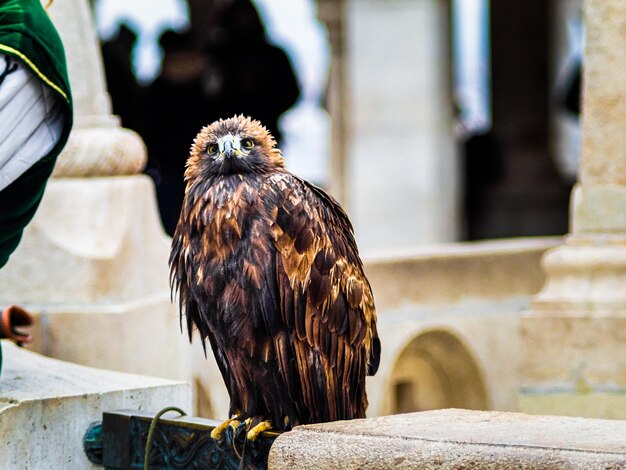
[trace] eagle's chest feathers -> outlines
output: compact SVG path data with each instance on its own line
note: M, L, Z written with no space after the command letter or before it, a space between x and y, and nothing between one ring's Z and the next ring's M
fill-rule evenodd
M230 296L230 292L241 289L260 289L262 285L262 274L272 259L273 242L271 234L272 218L271 204L266 200L270 196L271 190L265 181L258 179L249 180L237 175L215 181L198 200L197 209L190 214L196 217L195 223L198 230L199 242L196 256L204 260L197 268L196 282L210 288L207 290L217 296Z
M250 233L259 230L258 224L254 224L254 219L264 218L263 202L260 198L259 189L260 183L252 184L242 179L232 177L217 182L208 190L204 197L205 201L203 218L204 230L214 243L221 246L233 248L243 239L253 235L259 236L259 233Z

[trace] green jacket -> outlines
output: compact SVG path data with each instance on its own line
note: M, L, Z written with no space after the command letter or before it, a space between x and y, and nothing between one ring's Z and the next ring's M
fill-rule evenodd
M0 0L0 53L13 56L27 67L47 86L62 97L62 102L66 103L65 109L66 115L65 126L60 140L54 148L8 186L0 191L0 269L6 264L11 253L16 249L25 227L32 219L43 195L46 183L51 174L57 157L65 145L72 126L72 101L63 45L48 15L41 5L40 0ZM0 345L0 371L2 366L2 351Z
M42 198L47 180L52 172L57 157L65 145L72 126L72 101L63 45L47 13L43 8L39 0L0 0L0 53L13 56L25 65L47 86L62 97L67 115L66 123L62 137L58 143L52 150L12 183L0 192L0 268L5 265L10 255L18 245L24 228L31 220Z

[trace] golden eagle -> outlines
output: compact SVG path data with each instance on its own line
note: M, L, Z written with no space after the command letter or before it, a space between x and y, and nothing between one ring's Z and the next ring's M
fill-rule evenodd
M364 272L348 217L336 201L324 191L287 171L275 140L259 122L243 116L235 116L204 127L193 142L185 173L186 187L184 203L173 239L170 260L172 290L179 291L181 321L185 314L190 341L195 325L205 346L208 338L230 396L230 418L212 433L217 439L228 425L246 420L250 440L266 429L287 430L296 425L364 417L367 404L364 376L374 374L378 368L380 349L373 296Z

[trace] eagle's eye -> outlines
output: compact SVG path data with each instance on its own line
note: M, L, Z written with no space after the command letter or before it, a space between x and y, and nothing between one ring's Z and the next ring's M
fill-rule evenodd
M254 146L254 142L250 139L245 139L242 141L242 145L244 149L249 150L253 148Z
M215 144L210 144L209 146L208 144L207 150L206 150L208 154L212 156L216 154L217 154L218 148L219 147Z

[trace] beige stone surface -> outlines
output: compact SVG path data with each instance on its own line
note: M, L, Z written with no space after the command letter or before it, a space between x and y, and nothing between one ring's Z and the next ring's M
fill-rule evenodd
M78 122L72 131L65 147L55 166L52 176L54 178L71 177L82 177L128 175L135 175L143 170L147 162L147 151L144 143L140 136L132 130L114 126L86 127Z
M360 249L366 253L382 248L411 247L417 244L455 241L459 235L460 225L458 161L454 142L452 109L449 85L449 14L445 2L404 0L348 0L344 2L345 34L345 106L340 111L346 114L345 140L346 152L345 174L349 176L344 195Z
M63 178L50 181L41 204L33 220L25 231L22 242L0 274L0 302L70 306L83 305L87 308L95 304L111 305L115 303L133 301L151 296L162 296L169 291L167 262L170 242L162 229L158 215L153 184L149 177L141 176L79 179L75 178Z
M615 419L626 420L626 394L622 391L595 391L581 387L580 390L560 391L550 390L548 394L543 390L523 389L519 397L520 409L527 413L539 415L550 414L590 418L601 416L608 419Z
M598 387L626 393L626 317L610 316L597 317L556 315L539 317L531 314L523 317L521 324L522 339L528 351L523 361L524 383L526 387L537 387L541 385L575 390L588 391Z
M345 58L346 49L345 44L345 29L344 6L345 0L318 0L316 4L318 17L327 27L331 53L326 96L326 105L331 116L330 122L329 163L329 177L328 188L331 194L343 205L347 205L347 193L348 165L346 152L348 144L347 135L349 113L346 105L351 84L346 79L347 60Z
M8 342L3 342L3 369L0 379L0 468L13 470L30 469L78 469L95 468L88 461L82 449L82 438L90 423L101 420L103 410L132 409L157 411L167 406L177 406L186 411L191 411L191 392L188 384L161 379L99 370L51 359L20 349Z
M417 307L379 313L378 329L382 345L381 363L377 375L366 379L369 403L368 416L376 416L409 410L405 408L397 408L402 385L411 387L424 396L415 398L411 411L453 406L478 409L517 410L517 396L519 357L518 314L529 304L522 299L512 299L507 302L489 302L469 301L438 308ZM416 366L424 361L431 366L429 370L435 377L419 374L425 370ZM409 362L411 371L407 372L405 362Z
M198 405L198 412L205 410L211 414L202 414L201 417L223 420L229 418L228 414L230 403L230 398L211 348L207 344L207 355L205 356L202 349L201 343L196 335L193 343L192 366L194 378L199 382L203 388L205 394L210 400L210 406L202 405Z
M579 184L573 189L571 202L572 212L572 233L577 234L596 233L613 234L626 232L626 187L613 184L608 184L585 186Z
M270 450L269 467L274 470L295 468L310 469L335 468L356 469L360 468L441 469L477 468L510 469L613 469L626 468L626 421L593 420L548 416L534 416L512 413L478 412L449 409L436 411L382 417L373 419L302 426L280 436Z
M626 3L621 0L588 0L583 3L587 36L586 41L584 77L583 145L581 158L580 181L584 187L607 184L612 185L626 186L626 150L624 128L626 121L626 86L624 78L626 67L626 30L623 25L626 14Z
M597 310L590 309L592 313L580 312L576 302L571 302L569 310L565 304L560 311L549 312L534 310L522 318L520 323L522 340L525 350L522 360L522 385L519 396L520 409L529 413L626 419L626 316L610 307L602 313Z
M529 238L492 241L425 246L370 254L364 257L366 273L374 291L377 309L383 311L413 304L453 304L467 298L500 300L516 296L526 296L536 293L541 287L545 278L540 266L541 256L549 249L559 246L562 240L558 238Z
M97 305L82 307L71 307L40 306L31 309L35 316L34 336L36 340L27 348L39 353L62 360L98 368L186 381L191 383L193 374L192 349L188 344L186 335L181 332L176 307L171 304L168 293L163 291L163 295L110 306ZM199 351L195 351L199 357L203 354Z
M546 274L546 284L532 302L530 311L520 318L520 331L524 354L522 355L519 400L520 409L525 412L608 418L626 418L626 292L624 288L626 281L626 236L617 232L601 234L576 234L568 238L565 245L549 252L542 261Z
M493 387L487 390L485 376L494 369L480 360L480 342L489 339L489 335L475 337L462 319L449 319L451 325L447 327L423 328L418 335L409 342L396 358L391 371L381 371L382 376L389 375L389 385L382 398L383 406L378 411L377 415L383 415L455 407L481 410L490 409L494 402L499 408L503 405L498 396L493 397ZM507 386L506 376L501 376L499 390L506 390ZM494 321L497 326L493 329L499 331L502 323L502 319ZM377 397L370 388L370 400ZM488 317L493 322L494 318Z
M614 234L574 236L568 238L566 244L547 253L543 260L543 265L546 275L546 282L542 290L533 300L533 315L549 315L555 312L562 312L572 316L588 315L592 317L597 316L614 315L623 318L626 307L626 292L623 288L626 278L626 235Z
M65 51L74 104L74 109L76 120L80 122L83 118L92 119L101 118L97 125L106 122L117 122L111 115L111 103L106 88L103 64L94 22L88 1L84 0L65 0L61 2L54 2L48 6L48 2L43 0L51 19L55 25L63 42Z

